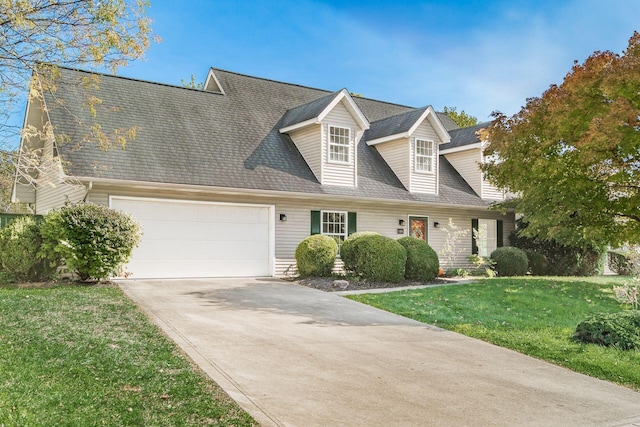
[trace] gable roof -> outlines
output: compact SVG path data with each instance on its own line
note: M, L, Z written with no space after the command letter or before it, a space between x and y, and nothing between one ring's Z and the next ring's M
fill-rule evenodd
M97 95L103 102L96 107L102 130L108 133L120 128L136 128L136 139L128 142L125 149L102 150L93 143L84 143L86 131L82 125L94 121L89 111L81 105L87 94L80 89L82 78L90 75L82 71L60 68L61 75L55 97L45 94L51 120L58 134L65 134L70 141L59 145L58 153L67 165L67 174L83 179L99 179L148 183L166 183L195 186L236 188L377 199L399 200L473 206L487 206L456 171L444 162L440 172L441 182L439 195L411 193L407 191L374 147L358 143L358 187L321 186L288 135L278 132L288 118L287 111L306 106L292 115L303 117L316 111L335 94L327 91L254 77L213 68L218 85L224 94L197 90L102 74ZM353 100L368 122L416 110L405 106L357 97ZM56 107L58 99L64 107Z
M440 145L440 150L442 151L465 147L469 147L473 145L476 148L475 144L480 144L481 142L476 133L480 130L489 127L492 122L484 122L472 126L450 130L449 133L451 137L451 141L448 143ZM480 149L480 145L476 146Z
M351 97L346 88L326 96L315 100L287 111L282 119L280 133L287 133L293 130L301 128L310 124L318 123L325 118L328 113L340 102L344 102L347 108L360 127L367 130L371 126Z
M425 119L429 120L436 132L442 140L448 142L450 137L446 130L436 115L432 107L428 106L422 108L410 111L393 116L374 122L365 136L368 145L374 145L395 139L404 138L409 137Z

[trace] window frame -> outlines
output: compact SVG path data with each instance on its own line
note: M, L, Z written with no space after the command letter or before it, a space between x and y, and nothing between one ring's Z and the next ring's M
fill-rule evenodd
M342 126L332 125L328 125L327 132L327 163L346 164L352 164L352 154L351 156L352 141L351 128ZM337 147L337 148L346 150L346 160L340 160L332 158L332 147ZM344 135L338 135L332 134L332 130L336 129L342 130L346 131L346 137L347 143L336 142L332 139L336 136L340 138L344 138Z
M415 138L414 143L414 172L424 174L435 174L435 157L436 146L434 141L429 139L421 138ZM431 155L425 154L420 154L418 149L419 143L423 143L422 142L430 144L431 151ZM429 170L419 169L418 164L419 164L418 159L428 159ZM427 148L425 146L425 151ZM427 164L426 162L423 164Z
M349 221L349 213L346 211L322 210L320 212L320 234L329 236L334 238L337 237L338 249L338 257L340 254L340 250L342 242L348 238L349 233L349 229L348 225ZM325 232L325 224L343 224L334 222L330 223L325 221L325 214L338 214L343 216L344 220L343 227L344 225L344 230L342 233L330 232Z

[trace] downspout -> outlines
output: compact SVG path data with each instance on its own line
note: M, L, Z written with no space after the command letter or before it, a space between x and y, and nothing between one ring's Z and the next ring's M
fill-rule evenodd
M83 198L83 202L86 202L87 198L89 194L92 189L93 183L93 181L89 181L86 192Z

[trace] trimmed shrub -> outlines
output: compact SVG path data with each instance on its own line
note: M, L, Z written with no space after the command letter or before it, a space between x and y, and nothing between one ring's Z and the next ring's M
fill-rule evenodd
M591 276L601 274L604 268L604 264L606 253L606 248L589 245L577 246L570 246L562 245L553 240L540 241L534 238L524 237L513 232L510 236L511 245L521 249L529 249L545 256L548 262L548 266L545 274L555 276ZM519 221L516 228L520 230L526 229L526 223Z
M495 262L494 269L499 276L522 276L526 275L528 267L528 262L526 253L518 248L510 247L499 247L491 253L490 258Z
M376 234L360 235L352 241L348 250L350 252L349 256L353 262L353 266L351 271L367 280L397 283L403 280L404 276L407 256L407 252L402 245L392 238Z
M61 262L60 257L45 258L41 252L42 239L39 224L33 216L23 216L15 219L0 231L0 265L3 271L13 277L17 281L34 281L47 280L52 278Z
M353 233L343 242L340 248L340 255L342 262L343 260L345 270L353 272L355 270L356 260L356 252L352 250L353 244L357 239L363 236L376 235L380 235L379 233L371 231L362 231Z
M50 257L61 256L65 261L68 268L76 273L82 281L86 281L90 279L104 279L118 273L120 268L128 261L134 248L138 245L141 233L138 223L128 214L110 209L106 207L87 203L76 204L50 211L43 219L41 229L43 240L43 251Z
M545 276L547 273L549 263L546 257L539 253L532 250L524 250L528 260L529 267L529 271L532 275L537 276Z
M628 256L628 253L616 251L609 251L608 254L608 260L609 268L614 272L619 275L628 276L635 275L639 274L638 268L635 264L633 260Z
M574 338L587 343L594 343L606 346L615 346L624 349L640 349L640 316L638 316L632 311L628 310L615 313L599 313L592 316L579 323L576 328Z
M437 253L423 240L408 236L397 240L405 249L407 253L407 258L405 268L405 278L410 280L433 281L437 277L439 270L439 261Z
M338 251L338 246L335 240L328 236L317 234L308 237L298 244L295 254L298 272L300 276L314 276L325 277L331 275L334 264Z

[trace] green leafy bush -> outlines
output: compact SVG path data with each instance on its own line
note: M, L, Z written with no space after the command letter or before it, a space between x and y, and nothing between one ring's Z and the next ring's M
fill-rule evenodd
M356 252L352 250L354 242L361 237L365 236L376 235L380 235L379 233L371 231L362 231L353 233L343 242L340 248L340 255L342 262L343 260L345 270L353 272L356 266Z
M60 258L55 256L46 259L41 252L42 239L39 224L33 216L23 216L15 219L0 231L0 265L3 271L12 276L15 281L38 281L52 278L60 264Z
M640 317L635 315L633 311L624 311L615 313L598 313L584 320L577 325L574 338L587 343L594 343L606 346L615 346L624 349L640 349Z
M514 232L509 236L512 246L522 249L529 249L545 256L549 264L546 270L546 275L559 276L592 276L600 274L603 270L606 253L606 248L585 244L581 246L570 246L562 245L553 240L538 240L534 238L528 238ZM518 230L526 229L526 223L520 220L517 225Z
M549 263L545 256L533 250L528 249L524 251L527 257L529 266L529 271L532 275L537 276L543 276L547 275Z
M335 240L328 236L317 234L308 237L301 242L296 249L295 255L297 264L298 273L302 276L314 276L325 277L331 275L334 264L338 251L338 246Z
M490 258L495 262L494 269L499 276L523 276L527 274L528 264L527 256L524 251L513 247L499 247L491 253Z
M635 265L634 260L630 257L628 252L624 251L608 251L608 258L609 268L614 272L619 275L628 276L635 275L639 275L638 266Z
M348 247L349 257L351 265L349 270L367 280L389 282L395 283L403 280L405 272L405 268L407 257L407 252L402 245L395 240L391 238L376 234L368 234L355 237Z
M396 241L406 249L407 257L405 268L405 278L411 280L432 281L437 277L439 270L439 261L437 253L423 240L408 236Z
M70 270L76 272L81 280L85 281L91 279L103 279L118 273L120 268L128 261L134 248L138 245L140 238L140 229L138 223L128 214L110 209L103 206L86 203L76 204L50 211L43 219L41 230L43 241L43 252L50 257L62 256Z

